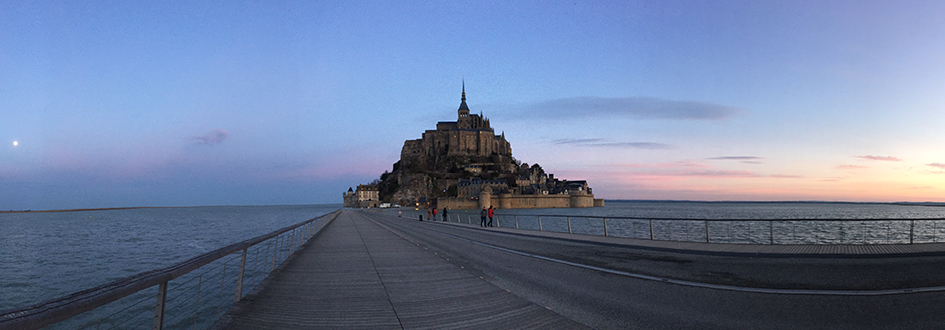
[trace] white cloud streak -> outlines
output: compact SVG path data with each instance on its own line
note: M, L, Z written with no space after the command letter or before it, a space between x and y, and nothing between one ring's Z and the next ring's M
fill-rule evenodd
M554 144L559 145L570 145L588 147L611 147L618 148L641 149L657 150L666 149L673 149L673 146L667 144L652 142L607 142L603 139L595 138L590 139L561 139L553 141Z
M539 114L548 119L562 119L578 117L584 118L593 117L609 118L616 117L624 117L634 119L692 120L720 120L729 119L745 111L740 108L696 101L677 101L646 97L629 97L613 98L584 96L558 99L526 105L522 112L529 116Z

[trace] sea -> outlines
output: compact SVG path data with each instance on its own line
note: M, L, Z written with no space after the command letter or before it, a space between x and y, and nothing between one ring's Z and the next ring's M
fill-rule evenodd
M8 213L0 214L0 312L35 304L108 283L145 271L170 266L202 254L337 210L342 204L321 205L259 206L222 206L101 210L85 211Z
M337 210L341 204L265 206L224 206L12 213L0 214L0 312L35 304L101 285L145 271L166 267L208 252ZM767 244L867 244L902 243L903 236L918 231L915 237L922 242L945 241L945 221L927 219L945 219L945 207L920 205L806 202L691 202L669 201L608 201L605 207L584 208L496 210L499 226L558 231L572 232L595 235L605 234L603 217L607 217L607 235L685 241L705 241L707 231L712 242ZM478 224L478 210L450 210L450 220ZM409 218L426 217L426 211L409 208L384 210ZM828 219L832 221L809 221L809 219ZM871 220L867 219L907 219L903 220Z

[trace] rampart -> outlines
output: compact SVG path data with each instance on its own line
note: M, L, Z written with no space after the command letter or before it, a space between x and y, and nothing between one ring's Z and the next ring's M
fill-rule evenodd
M498 209L521 209L544 208L576 208L597 207L604 206L604 199L595 199L592 194L574 194L568 195L564 194L548 195L523 195L503 194L497 195L485 194L479 199L455 198L439 198L437 201L437 208L447 207L451 209L475 209L492 206ZM489 196L487 201L485 196Z

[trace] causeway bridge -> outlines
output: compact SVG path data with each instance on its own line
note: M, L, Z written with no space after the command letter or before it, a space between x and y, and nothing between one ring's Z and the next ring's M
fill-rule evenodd
M512 329L788 329L942 328L945 324L945 243L862 245L771 245L676 242L486 227L455 222L419 221L413 217L399 217L395 210L367 210L342 210L328 218L222 250L220 254L242 253L236 296L221 287L222 300L236 300L228 310L215 306L212 292L200 297L201 285L197 284L197 311L184 313L181 321L167 325L163 322L168 277L143 276L126 284L88 290L106 292L163 283L155 311L152 295L147 298L155 319L144 326L155 328L200 328L200 323L215 329L318 329L322 328L405 329L438 328ZM32 318L63 318L79 306L94 306L97 294L87 293L43 307L0 316L0 329L32 328L47 325ZM278 237L273 251L288 251L270 256L268 246L262 263L252 261L251 246ZM224 288L233 269L211 282ZM212 314L214 308L219 314L213 322L197 321L202 314ZM255 279L257 263L270 274ZM90 328L107 328L108 322L86 323ZM244 268L253 270L252 281L244 278ZM208 308L198 301L210 301Z
M501 329L766 328L924 328L945 326L945 245L775 246L651 241L493 228L401 218L390 212L347 210L255 291L234 306L214 328L219 329L365 328L378 329L458 328Z

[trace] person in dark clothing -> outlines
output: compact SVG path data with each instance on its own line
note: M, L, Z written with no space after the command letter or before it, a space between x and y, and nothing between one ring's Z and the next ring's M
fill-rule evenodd
M443 216L443 221L449 221L448 214L448 208L446 207L444 207L442 212Z
M488 210L488 216L489 220L488 223L488 227L493 227L494 208L491 205L490 208Z
M483 207L480 213L481 219L480 227L486 227L486 223L487 211L485 207Z

